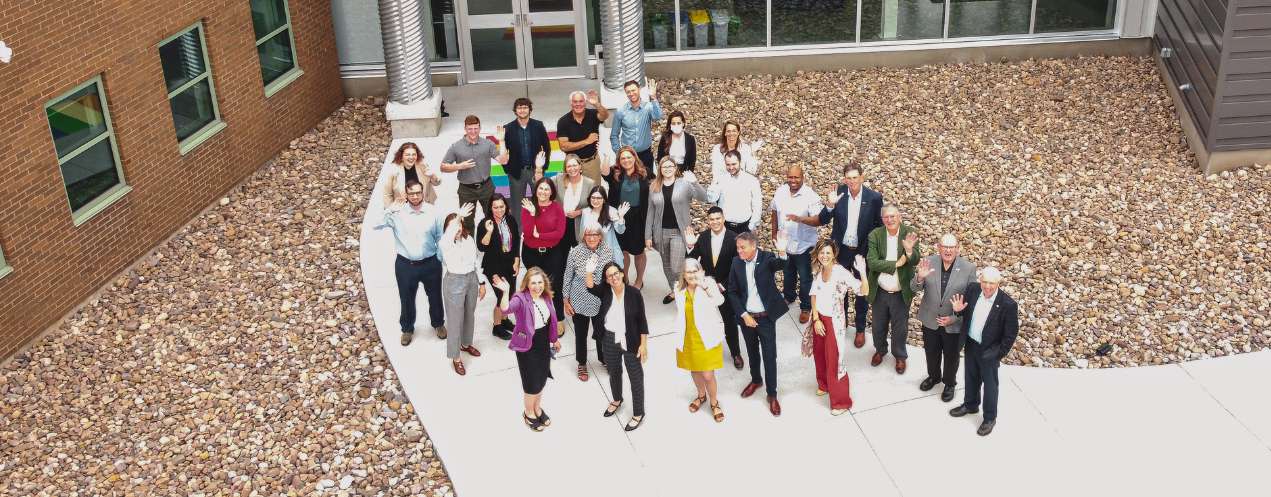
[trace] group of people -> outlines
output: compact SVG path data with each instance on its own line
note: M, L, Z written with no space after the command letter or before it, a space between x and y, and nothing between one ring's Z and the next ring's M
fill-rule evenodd
M515 350L524 394L523 422L534 432L551 425L540 399L561 339L572 328L578 380L589 381L588 340L596 342L597 360L608 370L613 400L602 413L612 417L623 407L623 371L630 383L632 414L624 429L636 430L645 420L642 364L648 359L648 323L643 294L647 250L658 251L669 290L661 303L675 306L676 365L689 372L698 392L687 407L692 413L707 407L714 422L724 421L714 373L723 367L725 346L736 370L749 366L750 380L740 396L747 399L763 387L771 415L781 415L777 389L777 323L797 300L803 331L801 353L814 359L819 396L827 396L832 415L852 408L846 357L849 345L864 348L867 313L872 309L873 367L892 354L897 375L906 373L908 320L913 297L922 294L919 310L928 373L919 388L925 392L943 383L942 401L953 401L961 352L965 352L965 399L948 414L959 417L985 409L978 434L990 434L996 422L998 364L1009 353L1019 330L1016 302L1001 290L1002 274L992 266L980 270L960 254L958 238L949 233L940 238L937 253L923 258L916 230L904 222L899 208L865 185L862 168L853 162L843 166L842 182L822 196L805 183L802 166L790 164L766 211L758 177L760 141L744 142L738 122L726 121L711 152L712 183L703 186L696 177L697 139L686 131L685 114L672 110L655 144L652 125L663 117L653 80L644 89L634 80L623 85L628 101L612 113L600 106L596 92L573 92L569 97L571 110L557 121L557 142L566 154L563 173L548 178L544 170L551 148L545 125L531 116L534 104L524 97L513 102L516 119L496 129L496 140L482 138L479 118L465 117L465 137L449 146L439 170L457 173L460 208L443 216L431 205L439 179L424 164L418 147L409 142L398 148L384 186L384 227L392 229L397 253L395 268L401 302L401 345L410 345L415 328L415 298L421 283L428 295L430 320L458 375L467 374L461 355L480 356L473 344L475 306L492 285L496 300L491 332ZM507 198L493 191L491 162L501 162L511 185ZM612 159L599 151L601 124L612 116ZM707 208L706 230L697 233L690 213L695 201ZM756 232L766 215L773 251L761 250ZM832 224L830 239L819 238L817 227ZM784 273L782 289L775 283L778 271Z

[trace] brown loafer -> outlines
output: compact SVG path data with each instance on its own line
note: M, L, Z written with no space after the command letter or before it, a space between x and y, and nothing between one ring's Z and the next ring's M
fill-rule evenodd
M854 346L857 348L862 348L865 344L865 332L856 332L854 340Z
M444 325L438 327L435 329L436 335L439 339L447 339L447 331Z
M452 361L452 365L454 370L458 375L462 376L466 375L466 370L462 362L458 361Z
M806 324L810 318L810 312L807 310L801 310L799 318L799 322L802 324Z
M750 383L745 387L741 393L741 398L747 398L754 394L762 385L757 383Z
M413 333L402 333L400 342L402 346L408 346L412 341L413 337Z
M898 374L902 374L906 371L907 365L905 359L897 359L895 369Z
M880 353L876 352L872 357L870 362L871 366L875 367L879 365L883 361L884 355Z
M469 354L474 357L481 357L481 352L473 346L470 345L465 347L461 347L461 351L465 352Z
M768 397L769 408L772 415L775 416L781 416L781 408L780 404L775 396L770 396L772 397Z

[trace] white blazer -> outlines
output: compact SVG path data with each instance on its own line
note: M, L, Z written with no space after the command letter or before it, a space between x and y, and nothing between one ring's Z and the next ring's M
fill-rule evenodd
M695 325L707 350L719 346L724 337L724 323L717 307L724 303L725 299L714 279L706 276L697 287L694 294L694 315ZM673 324L673 331L676 337L677 350L683 351L684 335L686 331L686 291L677 291L674 296L677 309L677 317ZM709 294L702 289L706 287L710 288Z

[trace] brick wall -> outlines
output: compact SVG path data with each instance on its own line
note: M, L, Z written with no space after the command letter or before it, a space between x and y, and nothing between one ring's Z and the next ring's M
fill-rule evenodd
M289 0L297 61L304 75L267 99L264 94L248 0L81 0L62 2L39 0L7 0L0 3L0 38L16 51L10 64L0 64L0 247L14 272L0 279L0 360L9 356L141 256L343 103L329 0ZM44 110L45 102L101 74L124 175L132 191L81 226L73 223ZM202 19L221 117L228 127L183 157L179 152L156 44Z

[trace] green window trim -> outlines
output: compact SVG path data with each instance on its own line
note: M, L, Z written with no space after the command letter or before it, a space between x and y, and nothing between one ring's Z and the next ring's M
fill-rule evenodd
M156 47L160 48L197 29L204 72L193 78L167 93L170 106L173 99L201 83L206 82L209 90L212 109L212 120L186 138L178 140L178 148L181 155L187 154L228 126L222 121L214 81L212 64L209 59L203 22L201 20L158 42ZM174 128L177 126L175 114L173 114Z
M49 109L88 87L94 87L101 106L105 129L100 135L77 147L64 155L58 155L53 129L50 122L50 137L54 139L54 152L57 157L59 174L63 179L63 184L65 189L65 173L63 167L66 163L103 141L109 140L112 161L119 182L78 209L72 207L70 193L67 189L67 202L74 226L80 226L127 194L131 189L126 180L119 155L119 147L115 136L107 98L100 74L87 81L46 102L43 108L47 117Z
M303 75L304 71L300 68L296 54L294 36L289 10L289 0L283 0L284 21L282 25L263 35L258 34L254 44L257 48L285 32L288 39L292 65L291 69L279 75L270 81L264 81L264 75L262 70L262 81L264 85L264 94L267 99L282 90ZM265 61L259 61L263 67Z

